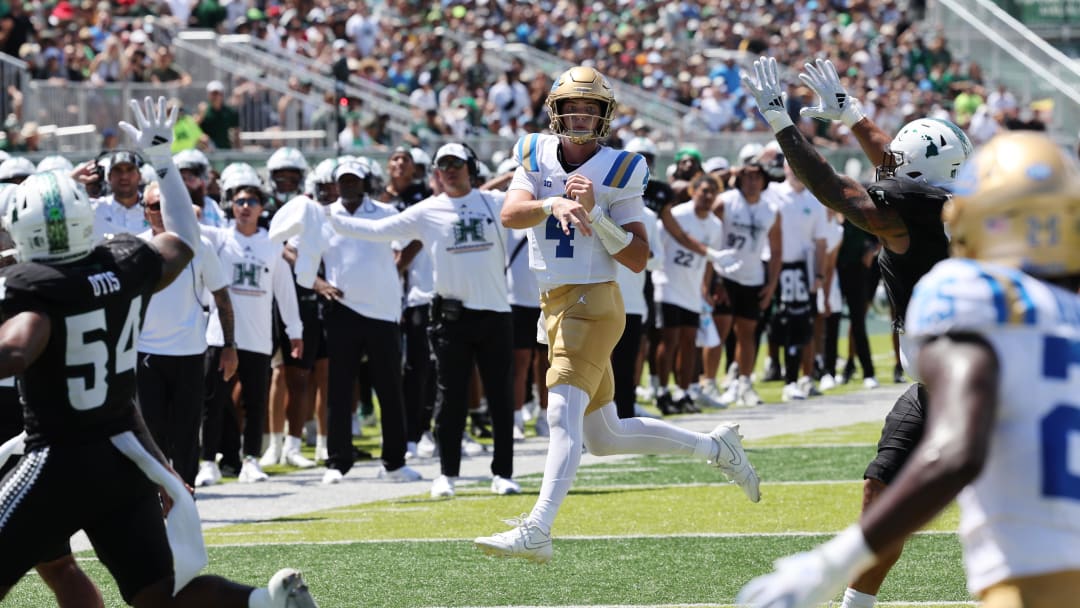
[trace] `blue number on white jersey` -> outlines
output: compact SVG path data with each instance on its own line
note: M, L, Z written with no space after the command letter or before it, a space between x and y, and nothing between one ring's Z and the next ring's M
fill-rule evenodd
M555 250L556 258L573 258L574 248L571 242L573 241L575 233L575 228L572 224L569 229L569 234L564 233L557 219L553 216L549 216L546 225L546 238L549 240L558 240L559 242Z
M1080 471L1070 469L1070 436L1080 436L1080 407L1062 402L1041 420L1042 450L1042 491L1045 496L1080 499ZM1069 366L1080 365L1080 341L1070 340L1057 336L1046 336L1044 340L1043 375L1049 380L1067 381ZM1074 460L1080 463L1080 455L1073 455Z

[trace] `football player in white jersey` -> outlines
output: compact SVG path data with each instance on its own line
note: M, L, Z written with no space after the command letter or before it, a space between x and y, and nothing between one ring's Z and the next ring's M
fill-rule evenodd
M616 281L616 262L638 273L645 267L649 249L643 219L642 193L648 178L647 165L640 155L607 147L599 142L608 135L616 104L608 79L589 66L568 69L556 80L547 100L553 135L528 134L517 141L513 154L519 164L500 213L504 227L528 228L530 266L537 275L551 363L548 373L550 442L544 476L537 503L530 514L512 522L514 529L473 541L484 553L546 562L552 558L551 529L559 506L567 495L579 464L583 440L593 454L658 453L693 455L710 460L735 479L753 502L759 500L758 478L741 447L736 425L721 425L708 435L687 431L656 420L639 418L619 419L613 400L614 386L610 356L625 327L624 305Z
M914 363L930 394L926 435L896 479L853 526L817 549L777 561L777 572L751 581L738 596L739 605L790 607L815 606L833 597L848 581L958 498L961 509L960 531L969 587L986 608L1045 608L1075 605L1080 587L1080 475L1070 463L1077 462L1075 435L1080 431L1080 295L1080 165L1043 134L1016 131L994 137L961 169L955 189L956 197L943 213L951 229L954 259L944 260L918 282L908 308L905 328L917 346Z

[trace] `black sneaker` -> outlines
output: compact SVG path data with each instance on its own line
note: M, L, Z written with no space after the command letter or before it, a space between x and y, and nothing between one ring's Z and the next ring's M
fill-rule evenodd
M674 403L670 394L665 392L657 397L656 402L657 407L663 416L667 416L680 413L679 407Z
M689 394L685 394L683 398L675 406L683 413L701 413L701 410L698 408Z
M894 383L899 384L904 384L906 381L902 365L898 364L894 367L893 374L893 379Z

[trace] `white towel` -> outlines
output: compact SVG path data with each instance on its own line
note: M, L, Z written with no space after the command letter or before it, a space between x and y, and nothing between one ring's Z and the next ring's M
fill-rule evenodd
M173 501L173 505L166 519L166 531L174 562L174 596L196 576L209 562L201 530L199 515L193 499L181 481L152 456L147 451L131 431L110 437L112 444L137 465L150 480L164 488Z

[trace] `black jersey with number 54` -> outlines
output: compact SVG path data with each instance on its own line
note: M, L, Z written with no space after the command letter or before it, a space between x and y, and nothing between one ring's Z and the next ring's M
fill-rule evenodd
M154 246L126 233L99 244L87 257L74 263L51 265L30 262L0 269L0 308L5 320L25 311L41 312L49 317L51 332L45 350L20 377L18 382L24 413L28 447L44 444L81 443L96 441L133 428L133 404L135 388L136 347L144 311L162 273L163 259Z

